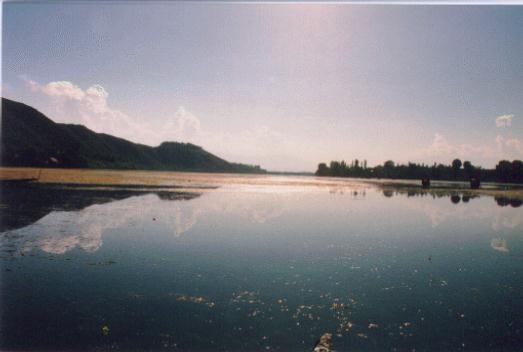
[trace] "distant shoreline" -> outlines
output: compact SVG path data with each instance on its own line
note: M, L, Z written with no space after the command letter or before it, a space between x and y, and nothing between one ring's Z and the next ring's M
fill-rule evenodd
M254 174L215 173L166 171L83 169L43 168L19 167L0 167L0 181L26 180L35 184L73 187L138 188L159 188L177 190L187 188L211 191L219 187L234 184L251 186L314 187L328 188L332 190L342 189L349 186L369 187L375 187L384 191L404 192L408 193L441 195L452 194L499 196L523 199L523 185L488 183L483 183L480 189L470 189L467 182L451 181L433 181L430 188L422 188L419 180L375 179L343 178L337 177L319 177L312 175Z

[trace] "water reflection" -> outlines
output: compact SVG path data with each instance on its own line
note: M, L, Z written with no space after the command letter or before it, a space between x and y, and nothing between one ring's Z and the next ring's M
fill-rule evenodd
M523 212L517 210L494 208L485 205L491 197L484 197L482 202L477 203L473 202L469 203L470 197L467 197L467 201L463 201L462 206L456 207L450 207L446 204L441 202L417 202L413 201L405 203L407 207L421 211L430 219L432 226L438 226L453 220L458 220L462 221L471 220L486 220L490 222L491 228L495 231L499 231L504 228L513 229L519 226L523 225ZM455 195L455 199L450 201L455 205L459 205L458 199L462 200L466 197L461 198ZM476 196L475 198L481 198Z
M192 229L200 219L212 216L232 215L245 218L254 223L261 224L278 217L284 212L284 207L279 201L278 196L270 193L240 193L232 197L217 197L212 201L196 201L202 194L167 191L157 192L146 192L103 190L35 189L32 197L27 196L29 192L21 191L23 196L19 198L11 196L4 199L5 216L9 218L18 217L23 220L14 223L9 221L5 226L8 230L0 233L0 246L15 254L23 254L35 249L54 254L63 254L75 248L88 252L95 252L102 246L104 233L112 229L125 228L140 228L151 225L151 221L171 232L174 238L178 237ZM36 198L40 200L35 205L30 202Z
M451 201L453 204L457 204L461 201L461 197L458 195L451 195L450 197Z
M172 233L174 239L191 230L201 218L228 215L245 218L254 223L261 224L281 216L287 208L295 207L295 203L289 204L281 194L246 188L237 193L229 191L214 197L212 201L206 199L199 201L200 193L161 191L114 190L46 188L35 187L31 189L13 188L4 190L2 199L4 232L0 233L0 245L15 253L26 253L34 249L39 249L47 253L62 254L76 248L92 253L102 246L104 233L117 228L147 226L149 221L154 221ZM461 194L448 190L427 191L414 189L386 189L382 189L382 195L387 198L395 196L406 197L403 206L425 213L434 228L450 221L481 219L490 221L491 228L498 233L504 229L515 229L523 224L523 211L494 211L482 204L468 203L472 199L481 199L477 194ZM329 194L347 197L354 200L363 199L371 189L367 187L349 188L329 188ZM494 199L499 206L520 207L521 200L498 196ZM434 199L450 198L451 203L457 205L461 202L467 206L450 207L441 202L422 200L428 197ZM490 246L499 251L507 248L506 242L493 241Z
M14 229L30 225L53 211L77 211L94 204L103 204L112 202L116 200L121 200L139 194L147 194L153 192L162 199L169 199L173 200L184 199L190 199L198 196L198 193L159 191L153 191L145 189L117 189L113 188L109 189L99 188L69 188L57 186L41 186L37 184L26 184L18 186L2 186L0 189L0 206L2 210L0 213L0 232Z
M1 232L4 309L1 322L6 338L0 341L0 349L89 350L122 349L239 350L309 351L317 338L327 331L332 332L336 350L458 350L465 344L472 350L504 346L509 351L521 341L512 339L523 329L523 307L520 299L523 214L518 207L500 206L489 197L459 192L431 193L370 187L309 188L247 187L242 184L194 194L171 192L112 193L99 191L83 193L81 203L75 203L75 194L43 202L40 211L31 210L31 197L26 195L29 215L23 225ZM4 203L5 208L15 207L17 216L24 215L24 208ZM452 196L461 199L453 205ZM109 334L100 330L107 325ZM470 334L461 334L465 326Z
M349 195L353 197L354 198L363 198L367 195L366 194L369 189L366 185L363 185L355 186L354 185L350 187L344 187L340 186L336 187L330 187L329 190L330 195L331 194L344 195Z
M472 199L478 198L482 197L478 194L452 190L438 189L431 190L403 187L405 188L397 188L393 189L389 188L383 188L382 192L383 196L390 198L394 196L421 197L444 198L449 198L452 204L458 204L461 202L467 203ZM497 205L502 207L509 206L516 208L523 205L523 199L515 197L501 196L481 195L484 197L491 198L495 201Z
M394 191L390 189L384 189L383 191L383 195L388 198L389 198L393 197L394 193Z
M24 211L23 221L16 223L17 228L0 233L0 246L20 254L27 253L34 249L39 249L47 253L62 254L73 249L77 248L87 252L93 252L99 249L103 243L102 236L105 231L125 226L136 225L136 221L144 216L154 221L160 215L153 210L158 202L174 203L195 198L200 194L192 193L162 192L142 195L142 192L129 192L125 191L61 190L50 189L48 194L43 188L35 191L34 197L20 199L22 203L5 203L4 207L8 216L15 216ZM164 217L164 221L172 220L175 231L181 232L186 228L192 226L194 222L191 217L180 214L181 209L175 206L171 215ZM39 201L33 208L29 202L37 196ZM12 227L14 223L10 222L7 227Z
M497 238L493 238L491 241L491 245L492 249L493 249L500 252L509 252L509 250L507 247L507 242L505 239Z
M510 205L510 206L515 208L519 207L523 204L523 200L515 198L503 197L495 197L495 200L498 205L503 207L506 206Z

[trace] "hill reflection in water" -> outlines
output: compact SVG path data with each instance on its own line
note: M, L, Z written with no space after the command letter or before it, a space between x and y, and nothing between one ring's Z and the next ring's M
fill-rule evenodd
M269 187L241 188L241 192L229 197L236 192L232 189L211 201L190 202L203 195L201 193L143 189L79 188L45 187L32 186L3 188L2 195L1 243L16 247L16 251L27 252L36 247L48 253L61 254L77 247L88 252L96 251L102 244L102 236L105 231L125 226L144 226L146 221L155 221L171 231L174 237L179 236L192 228L198 221L200 217L206 217L213 213L218 214L233 214L250 218L254 222L263 223L269 219L279 217L284 211L285 198L279 192L271 192ZM431 191L411 189L387 189L382 189L382 194L386 199L395 196L412 200L403 202L405 206L423 212L433 226L437 226L452 218L466 219L490 219L492 229L498 231L504 227L513 229L523 224L523 212L492 211L491 207L477 206L467 206L471 200L480 199L479 195L463 193L450 190ZM360 186L358 187L329 187L329 195L341 195L356 200L364 200L368 191L375 191L374 187ZM483 199L493 199L498 206L518 208L522 200L499 196L493 197L483 195ZM461 202L463 206L456 208L447 206L441 202L415 201L416 197L438 200L449 199L452 204L457 205ZM295 207L294 203L286 207ZM316 193L320 190L312 188Z
M516 202L458 192L418 192L360 184L343 187L252 185L241 184L193 192L151 190L44 188L13 191L2 199L2 208L11 218L0 235L3 309L1 349L46 350L139 349L158 350L167 347L185 350L308 350L322 333L332 331L336 350L413 350L457 350L464 344L474 350L501 346L510 351L522 343L523 309L519 293L522 286L523 214ZM108 336L99 331L104 325L110 328Z

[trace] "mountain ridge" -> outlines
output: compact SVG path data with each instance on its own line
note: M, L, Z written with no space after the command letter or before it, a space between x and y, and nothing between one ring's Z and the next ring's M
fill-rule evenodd
M156 148L107 134L95 132L83 125L56 123L33 107L2 97L1 140L1 166L18 166L108 169L158 170L169 171L260 173L267 172L258 166L229 162L194 144L169 141L164 141Z

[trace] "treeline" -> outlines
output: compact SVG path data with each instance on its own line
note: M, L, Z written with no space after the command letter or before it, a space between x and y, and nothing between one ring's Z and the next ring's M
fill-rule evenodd
M344 161L331 161L329 165L325 163L320 163L316 172L317 176L351 177L360 178L380 178L403 179L420 179L427 178L435 180L445 180L468 181L473 178L489 182L523 183L523 161L519 160L510 161L506 160L499 161L494 169L485 169L481 167L472 165L470 161L463 162L459 159L454 159L450 165L439 164L435 163L431 165L414 163L402 164L396 164L393 160L389 160L380 165L373 167L368 167L366 161L360 162L357 158L349 164Z

